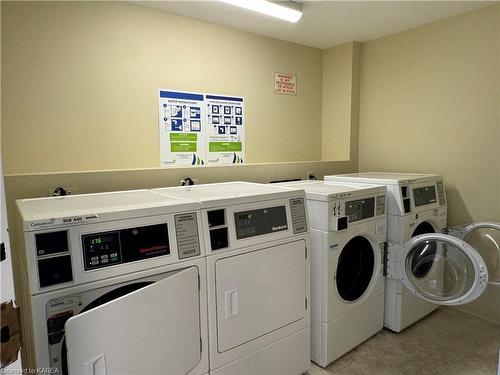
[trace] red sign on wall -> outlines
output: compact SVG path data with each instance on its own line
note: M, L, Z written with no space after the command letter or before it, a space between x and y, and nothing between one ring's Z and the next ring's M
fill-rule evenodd
M297 91L296 80L297 82L297 76L292 74L275 72L274 75L274 80L275 94L296 95Z

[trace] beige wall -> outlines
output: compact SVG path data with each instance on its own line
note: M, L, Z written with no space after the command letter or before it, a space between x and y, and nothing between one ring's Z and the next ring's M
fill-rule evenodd
M361 71L360 151L359 170L373 170L425 172L436 172L444 175L447 190L449 221L451 225L480 220L500 220L500 4L362 44ZM489 287L486 295L477 302L465 308L500 323L500 288Z
M449 223L453 225L474 220L500 220L500 121L499 112L500 64L500 4L362 44L361 73L360 151L359 170L413 171L442 173L445 177L449 207Z
M322 106L322 145L321 152L322 160L356 160L357 155L358 135L359 93L359 75L360 53L360 43L351 42L342 45L323 50L323 64L322 69L323 73Z
M247 139L247 161L251 163L321 160L321 120L322 52L317 49L268 38L133 5L115 2L39 2L27 3L2 1L2 121L4 170L7 174L135 168L151 168L159 166L158 115L157 88L198 91L244 96L246 103ZM273 79L275 71L297 74L298 96L274 95Z
M300 162L304 160L319 160L321 156L322 52L316 49L263 37L123 3L86 2L56 3L43 2L23 3L2 2L2 134L2 150L14 262L17 267L15 199L47 196L50 189L61 186L73 188L75 193L85 193L178 185L182 177L190 176L201 183L235 180L266 182L280 179L305 178L308 171L321 178L326 174L357 171L357 162ZM247 128L247 161L254 164L227 167L160 169L157 109L157 89L161 88L210 92L245 96ZM274 71L297 73L298 96L282 96L273 94Z

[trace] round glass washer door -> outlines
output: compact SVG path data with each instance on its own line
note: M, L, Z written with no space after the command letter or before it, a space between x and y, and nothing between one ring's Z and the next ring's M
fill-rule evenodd
M435 243L431 243L421 251L416 251L412 257L412 272L415 277L419 279L425 277L430 270L434 262L434 258L436 254L437 248ZM412 237L419 235L431 233L435 233L434 227L428 222L423 221L419 224L412 233Z
M488 280L488 271L484 261L478 252L469 244L455 237L442 234L435 233L433 234L425 234L414 237L400 247L396 256L395 263L396 271L400 279L409 290L418 297L433 303L443 305L458 305L470 302L480 296L486 287ZM422 267L428 270L423 276L417 276L416 268Z
M500 223L490 222L483 223L476 223L465 226L463 240L475 248L484 260L488 269L489 281L491 283L500 283Z
M362 236L357 236L350 239L341 250L338 261L336 273L336 279L337 291L342 299L349 302L354 302L363 296L369 286L373 276L375 265L375 260L373 247L368 239Z

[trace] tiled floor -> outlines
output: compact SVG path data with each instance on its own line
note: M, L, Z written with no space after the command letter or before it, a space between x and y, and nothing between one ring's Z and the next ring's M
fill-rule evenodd
M500 325L475 317L454 309L443 308L398 334L384 330L344 356L325 369L312 365L310 375L328 375L332 374L353 375L489 375L497 375L500 343Z

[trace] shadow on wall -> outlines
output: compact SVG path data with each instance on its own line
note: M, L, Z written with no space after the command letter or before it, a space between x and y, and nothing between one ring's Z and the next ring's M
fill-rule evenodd
M448 205L448 218L454 218L453 222L448 221L448 226L452 226L464 224L472 222L473 220L472 216L468 210L467 206L458 189L453 185L446 185L445 187Z

